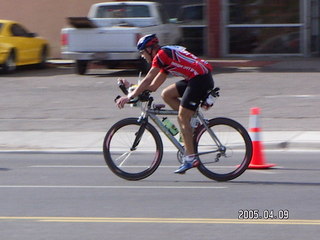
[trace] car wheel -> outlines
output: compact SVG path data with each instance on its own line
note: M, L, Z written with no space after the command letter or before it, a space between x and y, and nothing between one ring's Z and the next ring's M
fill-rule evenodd
M39 69L40 67L41 69L46 67L46 65L48 57L48 50L46 46L44 46L41 51L40 54L40 63L38 65Z
M15 53L13 52L11 52L6 60L3 65L3 72L6 73L11 73L15 71L16 69L16 64Z

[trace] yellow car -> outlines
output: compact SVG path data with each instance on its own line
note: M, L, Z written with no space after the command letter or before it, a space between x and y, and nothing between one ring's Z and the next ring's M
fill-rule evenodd
M4 73L9 73L15 71L16 67L24 65L37 64L41 67L45 66L48 57L49 51L49 45L48 41L40 37L37 37L35 33L32 33L28 31L20 24L14 21L4 20L0 20L0 67Z

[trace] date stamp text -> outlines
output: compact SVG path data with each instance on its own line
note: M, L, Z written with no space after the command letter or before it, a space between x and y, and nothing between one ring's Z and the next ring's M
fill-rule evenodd
M267 209L260 211L262 210L254 209L240 209L238 212L238 219L247 220L257 220L261 219L266 220L268 219L273 220L277 219L280 220L285 220L289 219L289 210L285 209L275 210Z

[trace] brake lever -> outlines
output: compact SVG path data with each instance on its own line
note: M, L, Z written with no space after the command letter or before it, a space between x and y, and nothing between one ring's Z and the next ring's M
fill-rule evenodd
M114 99L114 102L117 102L118 99L122 97L119 95Z

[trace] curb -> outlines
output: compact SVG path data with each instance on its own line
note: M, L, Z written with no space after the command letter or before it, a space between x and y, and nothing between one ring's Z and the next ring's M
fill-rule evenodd
M47 61L47 65L50 66L70 66L74 64L76 62L72 60L55 59L50 59Z
M87 153L101 153L103 141L105 134L104 132L52 132L30 131L28 132L1 132L0 137L0 152L37 152L74 153L78 152ZM265 150L320 150L320 131L311 131L307 132L289 131L278 132L274 131L275 132L262 132L262 143ZM163 143L164 151L176 152L177 150L169 140L165 137L161 136Z

